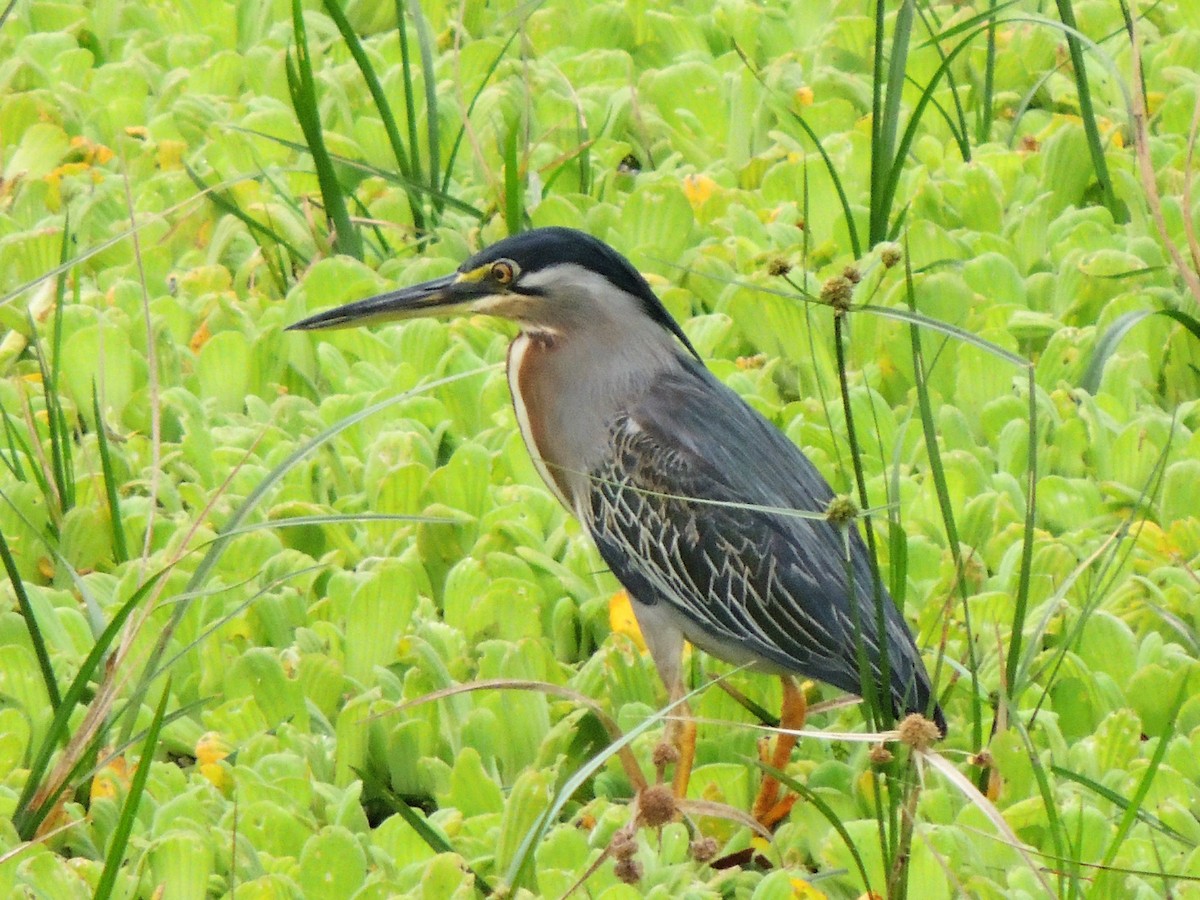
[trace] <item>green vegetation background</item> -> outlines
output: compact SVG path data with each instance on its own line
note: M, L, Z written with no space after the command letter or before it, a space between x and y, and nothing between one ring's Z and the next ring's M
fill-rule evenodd
M7 578L0 592L0 895L37 897L471 897L493 889L603 897L1037 897L1200 896L1200 577L1200 388L1194 140L1200 91L1200 5L1188 2L871 3L861 0L370 4L12 2L0 14L0 531ZM885 576L937 675L952 734L942 746L875 765L865 743L805 738L788 770L806 794L768 845L732 818L705 816L636 834L640 883L622 884L604 852L630 818L631 775L608 747L619 732L648 774L665 696L593 548L540 484L516 432L501 366L509 331L491 321L424 322L311 337L281 331L306 313L449 271L470 251L528 225L575 225L610 242L640 266L715 371L803 447L842 493L867 492ZM778 709L777 681L739 671L727 678L749 705L712 686L692 701L703 724L692 796L745 810L757 779L753 706ZM760 863L719 869L692 858L696 836L717 838L722 856L753 846ZM821 288L851 265L862 275L844 318L820 302ZM858 705L816 710L812 728L863 731ZM729 669L694 654L694 684Z

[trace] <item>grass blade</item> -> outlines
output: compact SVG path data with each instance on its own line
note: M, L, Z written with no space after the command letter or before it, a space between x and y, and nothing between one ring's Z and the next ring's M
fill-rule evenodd
M440 832L390 788L384 781L371 771L355 769L356 774L362 779L364 786L373 790L388 801L388 808L400 816L435 853L456 853L455 848ZM473 875L476 891L480 897L496 896L492 886L468 864L464 863L465 869Z
M189 177L199 190L207 195L215 207L222 212L233 215L245 224L255 238L267 238L276 245L276 252L281 247L287 250L293 262L303 268L308 266L309 258L278 232L258 221L244 211L233 201L229 199L215 186L209 187L198 174L185 162L183 166ZM273 254L268 252L268 248L258 241L280 293L287 294L286 269L278 258L271 265Z
M665 720L671 713L708 688L711 683L705 683L647 718L630 730L620 739L610 744L572 775L563 785L545 812L525 835L503 880L503 884L516 889L527 867L531 865L534 851L567 803L586 782L603 768L609 758L621 752L645 732Z
M760 759L744 757L746 762L755 765L765 773L777 779L781 784L801 797L806 802L810 804L826 819L842 840L850 854L861 879L864 892L870 890L870 882L865 863L860 854L854 841L836 812L818 795L801 782L780 770L776 769Z
M955 580L960 597L972 685L972 746L981 747L983 740L983 712L979 701L978 662L975 656L975 642L972 631L965 572L954 511L938 444L938 435L926 380L927 372L920 332L915 323L909 327L913 370L919 411L925 439L925 448L949 547L955 568ZM911 312L916 313L910 254L906 245L904 256L905 260L906 294Z
M405 0L396 0L397 25L401 54L405 104L408 133L408 144L410 151L411 178L417 183L424 184L423 171L417 126L417 115L413 77L413 65L408 41L407 16Z
M1025 625L1032 579L1032 566L1035 534L1038 473L1037 447L1038 442L1035 368L1030 364L1027 369L1027 387L1029 406L1029 420L1027 453L1028 457L1025 491L1026 497L1025 516L1022 529L1022 549L1017 590L1010 629L1009 644L1005 672L1005 689L1010 697L1017 688Z
M989 10L990 18L986 32L986 56L983 83L976 111L976 143L984 143L990 139L995 112L994 108L996 47L996 24L997 0L989 0Z
M62 702L52 664L31 603L25 589L7 541L0 531L0 557L12 586L14 594L41 672L51 706L57 711Z
M837 167L824 147L820 137L801 115L793 111L785 103L782 108L813 143L823 163L838 196L842 212L846 222L853 257L857 259L862 257L863 249L850 202ZM741 48L735 41L733 45L743 63L759 82L773 96L777 96L778 89L771 86ZM807 172L805 172L805 191L807 194ZM807 216L807 200L803 206ZM805 230L805 241L809 233Z
M296 41L294 61L290 54L285 57L287 81L293 107L312 156L326 214L333 228L333 251L362 260L361 239L349 216L343 191L324 141L301 0L292 0L293 29Z
M97 442L106 496L109 508L109 515L112 534L112 543L115 562L120 563L126 562L129 558L123 526L116 477L113 469L108 441L107 428L101 412L96 384L93 382L93 411L96 424Z
M1144 823L1190 848L1194 848L1196 844L1192 840L1149 812L1134 804L1130 798L1125 797L1097 782L1071 770L1055 765L1050 766L1051 773L1081 785L1111 803L1124 812L1133 808L1138 819Z
M1130 312L1118 318L1104 333L1097 342L1086 370L1080 381L1080 387L1092 394L1096 394L1099 390L1104 367L1126 335L1137 325L1148 318L1157 315L1163 316L1178 322L1200 342L1200 321L1188 314L1175 309L1147 309Z
M433 38L427 20L422 11L419 0L409 0L409 9L413 18L420 57L425 98L428 157L428 184L433 200L435 222L444 208L438 198L439 180L437 173L441 161L439 131L439 122L436 74L434 68L435 51Z
M401 185L406 191L410 188L424 194L432 195L445 206L450 207L482 220L486 214L474 206L443 191L431 189L428 185L411 182L391 170L382 169L359 160L352 160L334 153L329 153L330 158L341 167L381 178L391 183ZM305 145L253 129L231 126L235 130L251 134L276 142L282 146L310 153L310 148Z
M1074 14L1072 0L1056 0L1059 16L1066 28L1065 33L1077 90L1081 117L1093 166L1098 182L1104 206L1109 210L1115 222L1122 223L1128 221L1128 212L1115 196L1105 157L1103 144L1096 121L1082 45L1077 36L1078 28Z
M381 83L361 41L345 14L339 0L323 0L324 6L345 42L361 74L379 114L400 173L405 179L411 181L413 176L409 153L404 146L395 117ZM407 191L415 229L419 236L426 231L423 204L418 192L411 189Z
M167 703L170 697L171 680L168 675L160 700L148 729L141 755L124 804L109 845L104 868L94 895L98 900L107 900L112 896L144 789L149 776L153 754L158 742Z
M49 803L43 798L54 793L54 786L42 786L41 782L46 772L55 749L61 743L65 743L71 734L70 717L88 689L110 647L133 611L168 570L162 569L150 576L117 611L97 639L62 698L44 739L29 767L26 782L12 818L13 825L23 840L30 840L41 822L50 811Z
M1145 799L1160 768L1171 740L1175 733L1175 723L1184 702L1189 696L1188 689L1189 679L1184 677L1174 700L1163 731L1159 738L1153 754L1124 810L1122 817L1106 851L1102 864L1106 867L1111 865L1140 812L1142 804Z
M890 173L903 163L906 150L896 151L896 136L899 129L901 99L914 13L914 0L904 0L896 13L888 62L886 90L883 83L885 9L889 5L882 0L877 0L876 8L873 71L873 130L871 156L869 241L872 246L886 239L894 189L889 187L892 180Z
M338 421L299 447L272 469L236 509L210 544L207 551L183 589L187 595L196 595L245 521L279 479L302 459L346 429L377 412L418 394L491 370L495 366L487 366L432 381L411 390L382 400ZM160 633L152 654L153 659L161 658L169 641L190 605L189 601L177 603L170 619ZM138 704L149 684L144 679L131 693L131 704Z
M509 36L486 70L480 82L466 107L463 117L463 123L459 128L447 158L440 189L434 193L443 197L447 197L454 164L466 134L467 129L466 124L472 113L485 88L512 44L521 33L521 28L516 28ZM481 213L478 218L483 218Z
M523 230L523 197L520 168L517 149L519 137L520 124L516 123L509 132L504 143L504 174L505 194L504 198L505 220L509 235L514 235Z

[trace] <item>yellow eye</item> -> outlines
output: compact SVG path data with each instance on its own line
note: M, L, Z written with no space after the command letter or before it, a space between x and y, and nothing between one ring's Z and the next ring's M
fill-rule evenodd
M507 285L511 283L515 276L515 267L510 261L502 260L494 263L491 268L491 276L495 282L501 285Z

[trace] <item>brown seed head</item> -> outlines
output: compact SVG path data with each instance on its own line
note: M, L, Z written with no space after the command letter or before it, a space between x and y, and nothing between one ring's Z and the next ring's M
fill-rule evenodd
M843 271L843 277L853 284L858 284L862 279L861 271L855 265L849 265Z
M853 293L853 283L843 275L830 277L821 288L820 297L821 301L831 306L836 310L843 312L849 309Z
M789 273L791 269L791 265L789 261L781 257L776 257L771 260L768 265L768 274L774 277L780 277Z
M898 264L903 258L903 252L899 244L893 242L890 242L879 245L880 260L885 268L891 268Z
M692 841L689 847L692 858L698 862L707 862L715 856L719 848L718 842L715 838L708 836L699 837Z
M672 787L664 784L650 786L642 791L639 797L640 823L655 829L673 820L677 811L677 805Z
M662 769L669 765L678 761L680 754L676 745L672 741L664 740L656 744L653 750L652 760L656 769Z
M627 884L635 884L639 882L643 873L643 868L640 862L634 858L630 857L621 859L616 862L614 873L619 880Z
M927 750L932 744L941 739L941 733L936 724L932 721L917 713L909 715L899 723L898 728L901 742L906 744L919 751Z
M995 759L989 750L985 749L971 756L969 760L970 764L982 768L992 768L995 764Z
M633 827L629 826L620 829L613 834L609 846L609 852L618 860L631 858L636 852L637 848L636 833Z
M872 764L877 766L881 766L891 762L894 757L890 750L881 743L872 747L869 753L869 758Z
M858 516L858 508L854 501L847 496L839 496L833 498L828 504L825 515L828 521L836 527L841 528L847 527Z

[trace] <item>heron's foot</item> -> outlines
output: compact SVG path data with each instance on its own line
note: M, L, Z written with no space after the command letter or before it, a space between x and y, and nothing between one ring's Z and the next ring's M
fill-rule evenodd
M776 777L770 774L764 774L756 797L752 807L752 815L768 831L773 830L789 813L798 798L796 794L783 791L782 786ZM773 750L769 739L764 739L758 743L760 761L774 769L782 771L787 765L796 742L796 735L781 733L775 738Z
M780 723L780 730L775 736L773 749L766 738L759 742L759 753L761 761L775 770L782 771L786 768L798 739L798 734L806 719L807 707L804 695L789 676L783 676L783 702ZM797 794L782 792L782 786L776 777L768 773L763 776L758 794L752 808L752 815L766 829L773 830L790 812L797 799Z
M789 792L776 801L771 807L755 814L755 819L768 831L773 831L790 813L793 807L799 798L797 794Z

